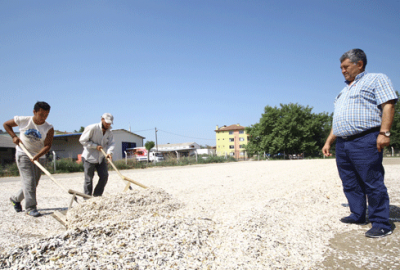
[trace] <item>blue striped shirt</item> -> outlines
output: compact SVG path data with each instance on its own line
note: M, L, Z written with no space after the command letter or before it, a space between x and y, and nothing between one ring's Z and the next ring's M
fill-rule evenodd
M348 81L345 87L335 99L335 106L333 122L333 134L339 137L355 135L367 130L381 125L382 111L381 104L391 100L397 100L398 98L390 80L386 75L378 73L372 73L362 72L356 76L355 80L350 86Z

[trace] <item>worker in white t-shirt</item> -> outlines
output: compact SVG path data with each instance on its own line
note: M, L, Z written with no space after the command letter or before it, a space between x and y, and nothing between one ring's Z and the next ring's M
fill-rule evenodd
M34 217L38 217L41 215L37 210L36 189L40 179L41 173L40 169L34 164L34 161L39 161L39 158L45 155L50 149L52 144L54 132L53 126L46 121L50 111L50 105L45 102L38 102L34 105L33 116L17 116L5 122L3 126L10 135L16 145L16 161L20 173L22 184L22 189L18 191L15 195L11 196L10 200L14 206L14 209L18 212L22 211L21 201L25 198L25 209L27 214ZM33 157L31 160L19 146L18 146L21 142ZM19 126L20 138L13 132L13 127Z

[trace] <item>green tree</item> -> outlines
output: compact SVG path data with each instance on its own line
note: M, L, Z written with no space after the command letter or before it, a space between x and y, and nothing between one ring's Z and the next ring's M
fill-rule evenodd
M147 150L147 164L149 161L149 157L150 151L155 145L154 141L148 141L145 143L145 147Z
M332 119L332 116L327 113L313 114L312 108L291 103L289 104L280 104L280 108L268 106L266 106L261 118L259 122L249 127L246 127L246 131L249 136L249 141L246 148L250 155L260 152L265 152L273 155L278 153L287 154L302 153L315 155L320 151L330 131Z
M82 133L84 131L85 127L81 126L79 130L78 132L78 130L74 130L75 133L79 133L77 132Z

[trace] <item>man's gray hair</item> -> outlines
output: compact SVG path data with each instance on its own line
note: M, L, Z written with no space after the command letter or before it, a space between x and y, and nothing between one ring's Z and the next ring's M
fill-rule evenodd
M340 62L342 63L345 59L349 59L352 63L356 64L357 62L361 60L363 63L363 68L364 70L367 64L367 59L366 55L363 50L359 49L352 49L344 53L340 58Z

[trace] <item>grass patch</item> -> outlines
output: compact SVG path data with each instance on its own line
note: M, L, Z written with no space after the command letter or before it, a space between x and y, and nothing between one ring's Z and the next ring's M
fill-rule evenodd
M128 159L126 163L125 160L112 161L118 170L137 169L141 169L151 167L183 166L197 164L219 163L230 162L236 162L237 160L230 156L226 159L222 156L209 156L203 155L198 157L197 162L195 157L182 157L178 159L174 157L167 157L167 159L161 162L154 163L152 162L139 162L134 159ZM56 171L54 171L54 162L47 162L44 167L52 174L57 173L63 173L84 172L83 163L78 163L74 160L70 158L62 159L56 161ZM0 168L0 177L15 176L19 176L19 171L16 163L13 163ZM108 167L110 171L114 169L109 163Z
M0 177L15 176L19 176L19 171L17 166L16 163L11 163L13 164L8 164L4 166L0 166Z

